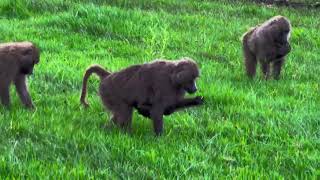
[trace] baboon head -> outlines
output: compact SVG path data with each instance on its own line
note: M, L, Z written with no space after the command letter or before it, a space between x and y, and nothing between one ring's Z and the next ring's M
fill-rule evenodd
M188 58L184 58L177 62L175 69L175 71L172 76L172 80L175 85L180 88L191 94L196 92L197 90L196 82L195 81L196 79L199 75L199 70L197 65L192 59Z
M270 29L271 36L273 39L273 41L276 47L278 52L277 57L278 58L282 57L289 53L291 51L291 47L289 43L291 27L291 25L288 19L282 16L276 16L271 20Z
M22 49L20 55L20 73L28 75L33 73L33 69L35 64L38 64L40 59L39 56L39 50L34 46L29 46Z
M279 59L277 58L282 58L288 54L291 50L291 47L289 43L287 43L281 46L279 45L275 45L277 46L277 53L276 58Z
M275 37L275 42L277 42L281 44L284 44L289 42L290 35L291 25L288 19L282 16L277 16L278 18L276 22L275 23L275 34L274 39Z

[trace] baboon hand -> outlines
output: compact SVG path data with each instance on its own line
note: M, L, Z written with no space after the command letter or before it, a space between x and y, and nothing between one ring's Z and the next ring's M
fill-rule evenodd
M195 101L197 105L203 105L204 103L204 97L202 96L197 96L196 98L195 96Z

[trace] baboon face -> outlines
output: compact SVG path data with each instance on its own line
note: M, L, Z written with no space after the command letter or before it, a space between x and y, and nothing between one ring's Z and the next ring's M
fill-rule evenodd
M191 94L195 93L197 91L197 87L195 81L196 80L192 80L183 85L183 89L187 92Z
M288 54L291 50L291 47L288 40L290 32L289 30L286 30L279 32L275 39L275 45L277 49L277 57L275 58L281 58Z
M29 48L25 50L22 51L20 61L20 73L28 75L32 74L33 72L34 65L39 63L39 56L38 49L34 47L33 48Z
M273 39L275 46L277 49L277 53L276 58L281 58L288 54L291 50L291 47L289 42L291 25L290 24L290 23L286 18L282 17L278 18L277 18L275 22L273 24L272 29Z
M261 27L263 28L270 32L270 34L274 42L274 43L283 45L288 43L289 41L290 35L291 25L288 19L282 16L276 16L266 22L266 24Z
M33 74L33 70L34 64L31 63L33 62L24 61L23 65L22 63L20 69L20 73L27 75L29 75Z
M291 51L291 47L289 43L288 43L281 45L277 45L277 54L276 58L281 58L285 56Z
M195 93L197 90L196 82L195 81L196 79L199 75L199 71L197 65L192 61L190 60L180 61L179 63L176 68L177 68L177 73L173 75L173 79L176 84L177 85L181 87L182 89L191 94Z
M282 57L289 53L291 51L291 47L289 43L290 32L287 28L283 30L278 32L275 36L274 41L274 43L277 49L278 54L277 55L277 56Z
M288 44L289 39L290 35L290 31L288 30L282 30L284 31L280 31L276 34L278 35L275 35L275 43L278 44L285 45L283 44Z

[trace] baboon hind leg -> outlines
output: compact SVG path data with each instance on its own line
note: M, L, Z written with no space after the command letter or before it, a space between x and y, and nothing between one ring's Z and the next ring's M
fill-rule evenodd
M256 74L257 59L256 57L250 50L247 46L244 46L243 48L244 58L244 62L247 76L251 78L253 78Z

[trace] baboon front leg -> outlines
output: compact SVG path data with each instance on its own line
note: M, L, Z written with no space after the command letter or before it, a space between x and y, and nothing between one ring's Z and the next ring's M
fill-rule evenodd
M163 115L169 115L180 109L181 109L185 108L199 105L203 104L203 97L199 96L198 96L194 98L188 98L179 100L177 103L171 106L165 107ZM137 105L136 108L139 113L145 117L150 118L150 112L152 108L152 104L140 104L142 105Z
M192 98L187 98L179 100L176 105L166 108L165 107L164 115L169 115L176 111L180 109L186 108L194 106L197 106L203 104L203 97L199 96Z
M183 108L188 107L195 106L203 104L204 98L201 96L196 96L198 97L190 98L186 98L179 101L178 102L176 105L177 110L179 108Z
M276 80L278 80L280 77L281 70L283 65L284 59L280 59L278 60L273 63L273 75Z
M163 107L159 106L154 106L151 110L150 112L151 118L153 121L154 131L157 136L161 135L163 131L163 111L164 113Z
M34 108L34 106L33 104L27 88L26 82L26 78L25 75L17 75L17 76L14 83L15 83L16 89L19 96L23 104L28 108Z
M8 107L10 104L10 90L9 92L10 83L3 83L5 84L0 84L0 96L1 102L4 106Z
M261 62L261 68L263 75L266 80L269 78L270 72L270 64L267 62Z

